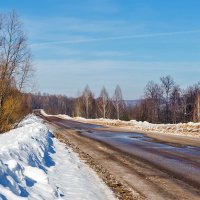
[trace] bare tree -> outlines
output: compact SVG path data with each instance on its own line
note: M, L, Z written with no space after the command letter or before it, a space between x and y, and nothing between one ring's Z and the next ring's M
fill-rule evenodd
M195 101L194 109L193 114L193 119L195 122L199 122L200 120L200 93L197 93Z
M187 94L186 90L183 90L182 88L181 93L181 115L182 113L181 120L182 122L186 122L187 116Z
M90 107L92 103L93 95L88 85L87 85L84 90L82 96L83 104L85 108L86 119L87 118L89 118L89 115Z
M122 93L121 89L119 85L117 85L113 96L112 102L114 107L116 111L117 120L118 118L119 120L122 113L122 111L124 107L124 102Z
M195 122L199 122L200 120L200 82L199 82L195 85L194 86L194 96L195 94L194 100L193 115L193 119Z
M74 110L75 114L75 116L80 117L82 114L82 101L81 97L77 97L75 100Z
M99 98L97 99L97 103L98 109L100 113L100 115L104 118L106 118L109 110L109 95L105 87L103 86L102 90L101 90Z
M20 21L18 16L15 11L13 11L7 15L3 17L3 23L1 31L2 44L0 53L1 67L2 68L1 72L1 79L7 79L9 80L11 84L15 84L17 88L17 89L21 90L26 81L29 77L31 70L32 70L31 65L31 56L30 51L27 45L27 38L25 34L22 30L22 25Z
M163 90L164 97L165 103L165 115L166 117L165 122L168 122L166 123L170 122L169 113L169 101L170 95L175 83L172 77L168 75L169 76L162 77L160 78Z
M13 11L8 14L0 16L0 114L1 120L0 118L1 123L6 121L12 123L13 113L17 111L19 112L20 103L21 99L21 92L28 80L30 73L32 72L31 57L30 51L27 45L27 39L25 33L23 32L23 28L21 23L15 11ZM9 112L5 111L8 104L14 104L9 110ZM13 92L15 94L13 97Z
M175 85L172 89L171 95L170 98L170 108L172 115L172 119L173 123L177 123L177 118L180 117L181 107L181 90L179 86L177 85Z
M162 99L163 93L161 88L158 84L153 82L154 81L149 81L146 86L145 91L146 104L147 102L149 105L147 109L150 111L148 111L149 115L150 121L154 123L158 123L160 120L160 106Z
M194 120L195 121L196 121L196 117L194 116L197 116L196 109L198 104L196 104L197 95L200 91L200 84L194 84L194 85L187 88L182 95L182 104L183 114L184 120L185 122Z

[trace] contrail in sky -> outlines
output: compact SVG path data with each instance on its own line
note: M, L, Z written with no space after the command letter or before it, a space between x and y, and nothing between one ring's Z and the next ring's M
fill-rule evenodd
M53 41L37 43L30 45L33 47L43 46L50 45L68 44L79 43L85 43L96 42L103 41L118 40L140 38L149 38L153 37L168 36L178 35L194 33L200 33L200 30L188 30L190 31L185 31L169 32L151 33L144 34L128 35L119 36L109 37L95 38L81 39L71 40L57 41Z

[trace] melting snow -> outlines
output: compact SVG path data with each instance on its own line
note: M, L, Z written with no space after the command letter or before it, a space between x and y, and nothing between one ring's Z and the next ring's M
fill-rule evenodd
M185 135L197 137L200 137L200 123L189 122L189 123L168 124L154 124L144 121L145 122L133 120L127 121L118 120L110 119L102 119L104 118L96 119L87 119L80 117L76 117L74 118L70 118L81 122L93 123L102 125L115 126L123 128L131 129L135 131L136 130L137 132L137 130L155 133L162 133L178 135ZM66 119L63 117L62 117L62 118Z
M73 118L67 115L62 114L56 115L50 115L46 114L44 110L40 110L41 114L45 116L54 116L58 117L62 119L76 120L77 121L89 123L93 123L101 125L115 126L123 128L131 129L135 131L139 130L140 131L155 133L161 133L179 135L184 135L196 137L200 137L200 122L196 123L192 122L185 123L171 124L153 124L146 121L139 121L133 120L127 121L111 119L106 119L102 118L96 119L88 119L81 117L75 117Z

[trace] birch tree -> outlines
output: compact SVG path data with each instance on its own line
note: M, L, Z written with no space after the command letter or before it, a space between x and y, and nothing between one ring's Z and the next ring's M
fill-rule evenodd
M118 120L119 120L123 110L124 106L123 96L122 93L121 89L119 85L117 85L113 96L112 101L114 107L116 111L116 115Z
M90 107L92 104L93 95L88 85L87 85L84 90L82 95L83 105L84 105L86 118L89 118L89 115Z
M106 118L109 111L109 95L105 87L103 86L102 90L101 90L99 98L97 99L97 103L98 109L100 113L100 115L104 118Z

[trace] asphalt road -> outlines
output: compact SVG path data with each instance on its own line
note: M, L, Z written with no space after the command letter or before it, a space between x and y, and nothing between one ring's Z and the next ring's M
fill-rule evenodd
M121 181L129 186L132 190L136 197L140 196L145 199L200 199L200 140L196 138L161 135L151 137L151 134L145 134L125 131L121 129L106 128L98 125L82 123L74 121L61 119L54 117L48 117L47 120L54 126L55 130L61 133L65 137L69 139L84 151L91 155L95 159L99 161L105 168L109 170Z

